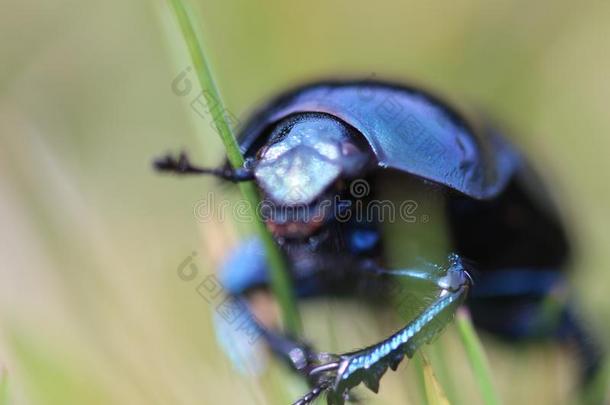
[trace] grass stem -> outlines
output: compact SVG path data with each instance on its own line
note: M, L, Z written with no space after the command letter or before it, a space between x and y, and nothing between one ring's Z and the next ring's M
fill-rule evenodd
M229 162L235 168L243 167L244 161L237 140L232 131L227 115L227 111L214 81L213 76L195 25L194 13L190 11L182 0L169 0L170 6L176 18L182 32L195 71L201 88L206 94L206 99L217 131L224 145ZM260 202L260 197L257 189L252 182L241 182L239 186L241 193L249 204L256 223L257 231L265 247L271 278L271 286L282 311L283 326L292 334L298 334L301 329L301 323L295 302L290 278L288 274L284 257L260 218L258 207Z
M463 307L458 310L456 317L456 321L460 338L466 351L466 354L474 373L475 379L479 387L483 400L486 405L499 405L501 402L494 388L489 367L488 361L481 343L471 321L470 315L467 309Z

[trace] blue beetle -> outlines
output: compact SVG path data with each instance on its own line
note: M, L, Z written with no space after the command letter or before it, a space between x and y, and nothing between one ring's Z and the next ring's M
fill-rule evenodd
M307 404L326 391L329 404L342 404L349 396L350 389L362 383L376 392L387 367L395 368L405 355L411 357L419 347L437 334L448 323L459 304L466 302L477 326L509 339L552 338L571 344L580 353L584 380L589 379L601 363L601 351L574 315L571 303L564 302L558 316L550 318L543 313L545 299L565 283L564 268L570 256L570 245L560 218L541 181L516 148L486 121L469 120L442 100L418 88L369 80L353 82L323 82L304 86L281 95L257 112L241 131L239 142L247 164L235 170L226 164L216 170L193 166L184 153L178 160L169 155L155 162L157 169L182 174L212 174L230 181L256 181L265 202L262 214L266 224L287 257L298 296L303 298L328 294L348 294L360 285L371 286L378 280L423 280L437 289L436 298L399 331L371 346L340 355L315 352L308 344L257 324L272 350L311 382L312 390L294 404ZM365 178L374 190L380 178L393 176L396 188L414 181L442 194L454 250L445 265L424 264L419 269L391 269L383 267L384 257L379 218L338 219L363 195L355 195L349 184ZM268 285L267 267L259 241L246 242L227 262L221 276L224 287L234 296L245 298L249 291ZM473 271L477 273L476 284L470 278Z

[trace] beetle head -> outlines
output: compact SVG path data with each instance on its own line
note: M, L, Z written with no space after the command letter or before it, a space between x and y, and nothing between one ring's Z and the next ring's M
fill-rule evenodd
M368 150L361 145L358 137L353 135L353 131L340 121L330 116L319 114L303 114L279 123L270 136L269 141L258 151L254 166L254 176L263 193L265 203L263 212L267 225L276 235L287 236L308 236L334 215L336 199L344 186L344 180L355 177L362 173L369 160Z

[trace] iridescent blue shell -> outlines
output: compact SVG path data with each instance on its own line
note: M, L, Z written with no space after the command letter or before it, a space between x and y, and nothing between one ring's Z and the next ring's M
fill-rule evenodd
M501 137L492 132L476 131L452 109L434 97L419 90L374 81L312 84L287 93L277 98L257 113L246 125L241 133L240 144L243 152L251 156L263 145L274 124L287 117L308 112L326 113L335 117L359 131L370 146L380 168L388 168L405 172L448 187L476 199L490 199L501 193L514 173L520 166L519 154Z

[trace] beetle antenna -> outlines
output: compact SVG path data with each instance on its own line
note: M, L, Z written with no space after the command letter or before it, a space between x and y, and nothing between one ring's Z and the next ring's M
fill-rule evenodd
M254 177L251 170L243 168L231 168L227 166L216 168L207 168L196 166L191 164L186 153L182 152L177 159L173 156L169 154L154 160L153 165L156 170L164 172L168 172L180 175L212 175L228 181L237 182L252 180Z

